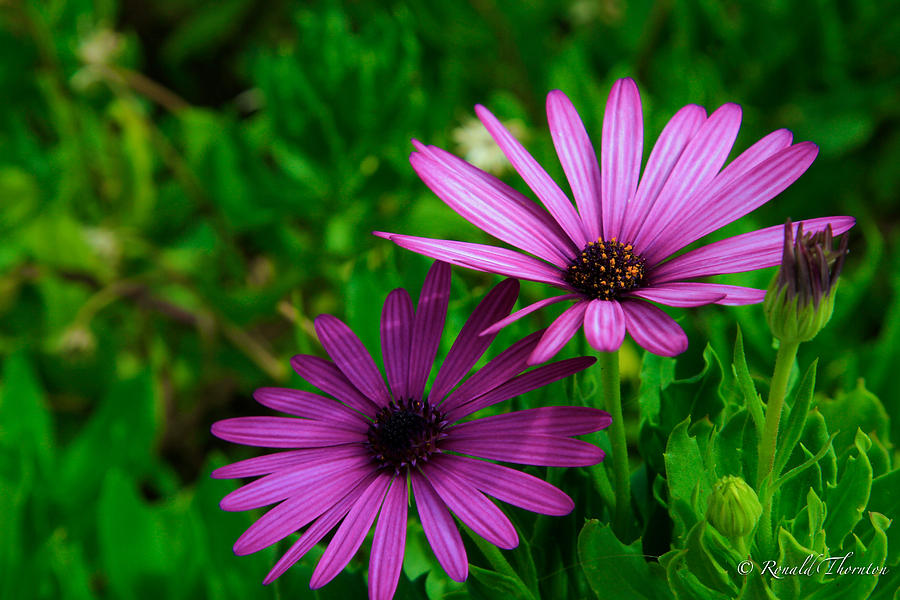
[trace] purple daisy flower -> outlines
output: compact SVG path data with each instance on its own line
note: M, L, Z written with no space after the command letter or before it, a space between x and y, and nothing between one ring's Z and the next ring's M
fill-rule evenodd
M493 176L439 148L413 141L418 151L411 155L412 166L430 189L459 214L490 235L528 254L494 246L381 232L374 233L415 252L464 267L548 284L568 292L525 307L486 330L491 333L531 312L557 302L575 300L547 329L529 361L535 365L553 357L584 324L587 341L598 351L618 350L627 331L639 345L658 355L677 355L687 348L688 340L678 323L651 302L680 308L709 304L738 305L762 302L765 290L690 280L720 274L742 272L776 265L780 262L783 228L779 225L718 241L671 258L679 250L768 202L795 181L812 163L819 149L811 142L792 143L792 132L782 129L766 135L722 169L738 133L742 111L736 104L725 104L710 115L701 106L687 105L676 113L663 130L640 177L644 135L639 90L632 79L620 79L613 85L604 116L600 165L581 119L565 94L557 90L547 96L547 114L553 142L575 198L575 206L541 166L485 107L478 105L475 112L520 175L543 204L547 211ZM802 221L804 231L815 233L830 225L836 235L849 229L856 221L851 217L827 217Z
M416 309L404 288L389 293L382 312L381 341L388 387L362 342L342 321L325 314L314 321L320 341L334 362L302 354L291 359L295 371L330 397L292 389L261 388L253 395L261 404L295 417L241 417L215 422L211 432L221 439L246 445L292 449L245 460L214 470L213 478L262 477L225 496L220 505L225 511L249 510L278 503L240 536L233 548L240 555L256 552L306 527L265 578L266 585L284 573L330 531L338 527L313 573L310 585L315 590L332 580L354 556L376 519L368 580L370 598L389 599L396 589L404 554L409 483L426 537L441 565L453 580L464 581L468 573L466 553L452 514L492 544L509 549L518 545L518 536L510 520L487 496L541 514L568 515L575 503L564 492L538 478L483 459L542 466L588 466L603 460L603 450L573 437L606 428L611 421L607 412L585 407L548 406L460 422L480 410L581 371L595 362L590 356L564 360L527 371L527 360L542 335L540 331L517 342L463 381L495 336L480 334L488 325L509 314L518 296L518 282L508 279L494 288L472 313L438 370L428 395L424 391L437 353L447 311L450 288L450 265L438 262L428 272Z

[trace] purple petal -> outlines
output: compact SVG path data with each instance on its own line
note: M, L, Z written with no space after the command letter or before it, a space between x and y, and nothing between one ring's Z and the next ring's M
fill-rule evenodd
M672 281L730 273L742 272L774 266L781 263L784 239L784 225L778 225L736 236L706 245L678 256L654 268L648 276L653 285ZM838 216L809 219L793 223L794 236L801 222L804 232L815 233L823 230L830 224L836 236L847 231L855 225L855 218L847 216Z
M483 106L477 105L475 109L477 115L518 173L539 198L554 218L578 248L585 245L588 239L579 217L569 199L540 165L501 123Z
M582 326L588 302L580 300L564 311L549 327L529 359L529 364L538 364L552 359Z
M359 432L340 423L330 423L286 417L274 417L252 416L226 419L214 423L211 428L213 435L227 441L245 445L274 448L310 448L362 442L365 438Z
M362 451L360 445L344 445L279 452L243 460L216 469L211 473L211 477L218 479L253 477L281 471L291 467L328 460L332 460L356 455Z
M255 390L253 394L255 400L264 406L282 412L300 417L321 421L338 422L351 429L366 431L368 427L368 422L362 414L332 399L308 392L287 388L266 387Z
M341 472L356 472L356 477L370 471L371 459L361 446L356 446L356 455L344 458L337 456L325 462L300 465L273 473L241 487L226 495L220 503L221 510L232 511L250 510L279 502L294 495L303 494L305 490L333 479L335 475Z
M557 516L569 514L574 509L574 502L569 496L554 486L538 478L511 468L496 464L461 456L446 454L439 457L441 463L479 490L502 501L533 512Z
M641 225L633 245L645 256L658 236L668 231L670 223L680 216L686 204L694 194L712 180L725 162L739 130L741 119L741 108L734 104L725 104L713 113L704 123L690 141L679 158L655 202Z
M308 355L295 355L291 360L291 365L300 376L311 384L349 406L358 410L373 418L378 407L373 401L363 395L344 375L332 362L319 357Z
M354 504L375 478L376 474L372 473L357 484L356 487L320 516L309 526L290 548L276 563L266 577L263 583L267 585L276 579L292 566L323 538L349 511Z
M510 436L495 436L491 438L471 438L459 439L449 438L443 441L442 448L448 450L483 458L530 465L567 467L588 466L602 462L604 455L603 450L587 442L566 437L539 435L530 435L526 437L512 435Z
M610 352L618 350L624 340L625 332L625 323L624 314L619 302L614 300L611 301L596 299L588 303L584 319L584 325L586 338L593 349L604 352Z
M323 347L348 380L367 397L381 405L386 405L390 400L390 395L380 374L371 356L359 339L347 325L332 315L323 314L316 317L314 323L317 334Z
M609 240L619 236L627 203L633 198L638 183L643 149L643 127L641 102L637 86L631 78L617 80L610 91L605 111L602 132L601 160L602 212L603 238Z
M408 398L408 391L409 368L413 323L414 319L412 301L406 289L398 288L391 292L384 303L381 320L381 339L383 356L386 375L394 398Z
M582 121L570 100L562 91L554 90L548 93L546 107L549 126L555 148L574 195L584 228L589 240L597 239L601 234L601 175L596 154Z
M511 549L518 545L518 536L512 524L503 512L485 496L455 474L435 462L428 464L424 474L442 500L452 512L478 535L500 548Z
M528 256L503 248L480 244L380 232L375 234L389 239L398 245L411 251L456 265L476 270L545 283L559 287L567 287L562 278L563 271Z
M372 545L368 581L369 598L373 600L391 600L396 589L403 561L407 522L408 491L405 476L395 478L385 498L376 526Z
M622 303L626 319L626 325L628 332L639 345L652 353L663 356L674 356L683 352L688 346L688 340L686 335L679 325L670 317L660 309L643 301L627 301Z
M577 294L567 294L565 295L553 297L538 301L517 311L495 323L483 331L480 335L488 335L496 333L510 324L529 314L549 305L567 300L580 298L581 296Z
M687 105L677 112L665 126L651 152L633 201L628 204L623 221L620 237L622 241L634 240L649 211L656 201L669 176L686 146L706 120L706 112L702 107L695 105Z
M464 545L459 532L451 515L442 501L426 478L417 471L411 471L411 478L413 491L421 523L425 534L433 550L438 561L451 579L461 582L467 578L468 570L468 563Z
M758 164L723 188L714 185L708 196L696 199L696 205L710 207L703 214L691 213L672 227L672 235L662 236L644 256L649 264L654 264L701 237L739 218L772 199L788 187L805 172L816 158L818 147L810 142L802 142L781 151Z
M499 180L440 148L416 144L422 154L413 153L410 160L414 168L426 184L455 211L476 226L497 238L562 267L575 250L574 246L552 217L532 201Z
M330 582L351 560L365 538L381 506L388 487L391 483L394 474L381 472L363 493L338 528L314 570L310 582L310 589L318 589Z
M501 353L476 372L452 392L447 397L441 404L441 409L445 412L462 405L504 383L528 367L527 360L545 330L539 330L520 340Z
M639 298L674 307L693 307L716 303L725 298L726 293L708 288L695 287L690 284L681 282L674 282L633 289L625 296Z
M464 325L439 369L431 388L430 396L431 402L437 403L465 376L486 350L495 337L490 335L484 336L479 335L486 327L507 315L515 303L518 295L519 285L515 279L508 279L495 286L487 296L480 302Z
M425 387L437 353L446 318L450 292L451 272L448 263L435 262L429 270L422 287L416 310L411 344L412 349L409 360L409 378L408 391L410 399L422 399Z
M246 555L270 546L306 525L331 507L353 489L366 474L352 470L337 474L315 486L309 488L308 493L291 497L270 510L247 529L234 544L233 551L238 555Z
M577 357L542 366L527 372L509 381L465 404L448 412L446 417L449 422L454 422L487 407L544 386L583 370L592 365L597 360L592 357Z
M588 434L601 430L610 424L611 418L607 412L593 408L566 406L547 406L486 417L452 426L448 431L449 437L456 439L477 437L488 438L497 435L509 436L518 433L523 436L529 436L533 434L557 436L568 436Z

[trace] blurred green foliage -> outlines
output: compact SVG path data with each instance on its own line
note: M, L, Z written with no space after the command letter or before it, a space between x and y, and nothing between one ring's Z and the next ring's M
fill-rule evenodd
M212 467L249 454L214 442L207 426L220 417L259 413L249 394L258 385L299 384L287 366L294 352L320 353L310 319L323 311L338 314L375 349L381 300L393 286L419 287L427 262L370 235L376 229L483 242L484 237L429 193L406 162L412 137L465 154L459 142L477 101L519 125L531 151L562 182L543 113L543 94L556 87L568 93L598 141L606 93L615 77L634 76L642 89L648 148L665 122L682 104L740 102L745 112L738 150L780 126L821 145L820 157L806 175L780 198L726 229L720 236L805 217L852 213L858 220L831 324L801 351L801 366L817 357L821 418L846 456L870 465L873 509L897 517L891 438L900 440L900 399L892 374L900 359L900 127L900 19L891 0L721 2L706 0L523 2L508 0L369 2L58 0L9 0L0 4L0 240L0 598L247 598L273 595L260 584L275 551L237 559L229 548L253 515L221 513L216 503L233 485L207 478ZM549 597L581 596L608 586L599 574L575 575L584 538L623 553L641 553L597 525L577 538L584 517L601 514L586 475L572 471L561 484L580 504L576 515L552 521L512 512L531 531L542 591ZM764 388L774 352L759 306L678 310L693 343L676 368L680 377L731 356L736 320L743 330L749 377ZM675 426L698 408L690 403L660 408L660 389L679 390L674 365L660 366L628 346L622 356L627 399L640 390L645 419L638 444L637 404L628 405L633 446L644 450L647 472L664 473L663 452ZM476 584L460 589L435 568L421 533L412 526L400 597L480 597L500 584L474 569ZM452 331L494 278L456 270L448 329ZM363 561L314 597L353 598L362 591ZM314 555L284 576L282 597L304 597ZM540 314L503 334L496 347L550 322ZM864 515L861 544L879 543L885 524ZM766 288L771 271L720 278L726 282ZM523 407L559 395L559 388L521 400ZM522 300L539 298L539 287L525 285ZM821 442L811 419L802 434ZM543 546L550 527L559 547ZM896 524L886 535L900 546Z

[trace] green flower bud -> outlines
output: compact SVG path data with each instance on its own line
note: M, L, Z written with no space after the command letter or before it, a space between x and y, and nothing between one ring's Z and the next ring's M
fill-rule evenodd
M763 309L770 327L775 337L784 342L805 342L816 336L832 317L837 280L847 253L847 234L841 236L838 249L834 249L831 226L813 234L803 233L802 222L796 226L796 239L792 225L789 219L785 226L784 248L781 267L767 290L763 305Z
M762 511L762 507L754 490L740 476L726 476L717 481L708 500L707 513L707 519L721 534L730 539L740 538L750 534L754 530Z

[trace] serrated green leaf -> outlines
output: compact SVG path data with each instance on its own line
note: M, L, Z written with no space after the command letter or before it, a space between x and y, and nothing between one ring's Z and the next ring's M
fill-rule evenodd
M735 376L747 410L752 419L758 436L762 434L764 426L764 416L762 400L757 391L750 375L745 356L743 342L743 338L740 327L738 325L734 349L732 371Z
M857 427L868 435L877 437L883 444L889 444L890 418L879 398L865 388L864 382L860 380L856 388L848 392L840 392L835 399L822 399L817 403L831 431L840 431L834 443L838 456L853 448Z
M879 576L850 572L841 573L839 569L856 567L881 570L884 565L887 552L887 539L885 531L889 524L889 519L877 513L869 513L869 520L874 530L873 539L867 548L856 536L851 552L841 565L841 561L833 561L830 575L826 570L826 582L808 596L808 600L869 600L871 593L878 583Z
M861 430L858 431L856 442L857 456L848 456L844 467L836 485L827 489L825 495L825 501L829 511L825 523L828 546L833 549L842 548L845 538L854 528L861 518L868 502L873 479L871 466L866 455L866 450L871 442Z
M696 439L688 436L688 429L690 422L689 418L681 422L673 431L669 438L664 457L665 461L670 503L670 511L675 521L675 533L677 537L683 536L700 518L698 511L694 510L692 499L697 487L702 501L707 497L711 488Z

